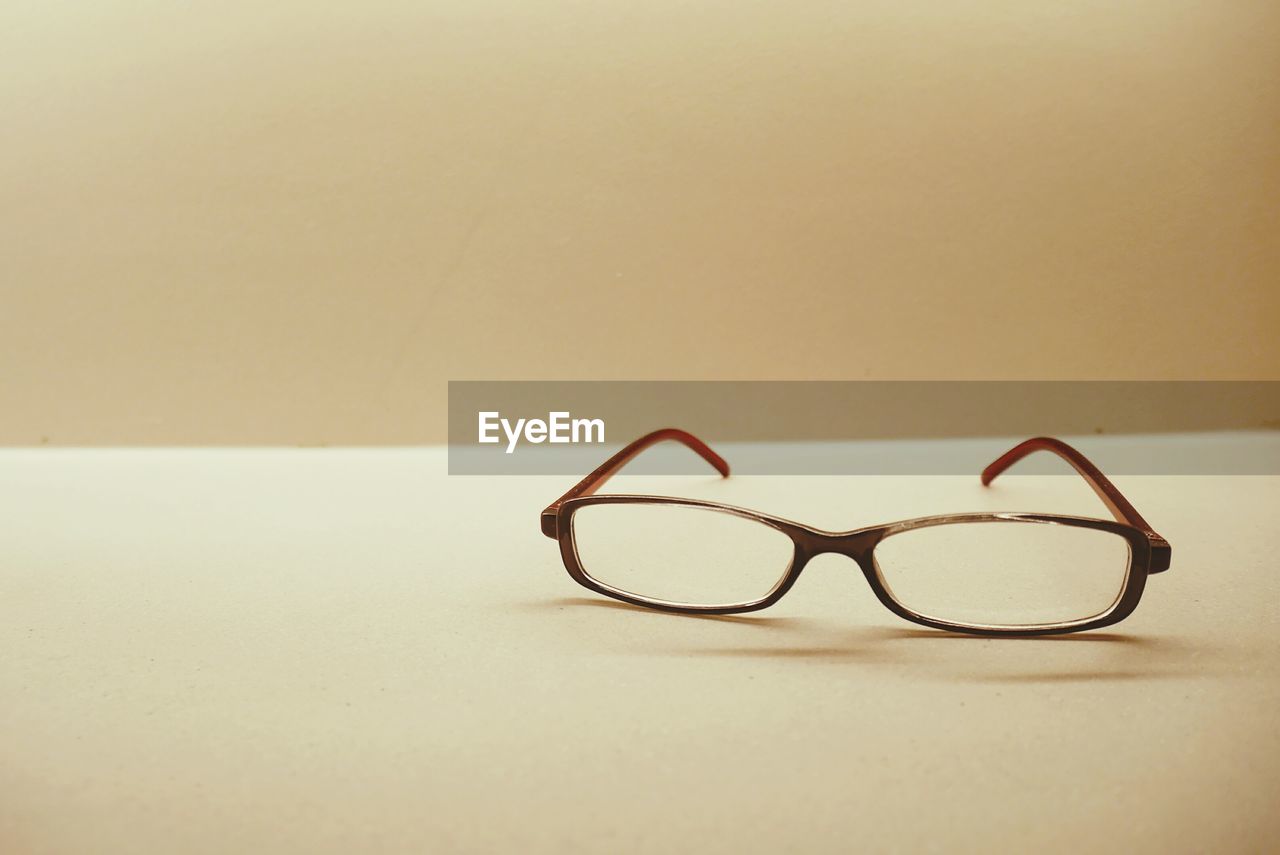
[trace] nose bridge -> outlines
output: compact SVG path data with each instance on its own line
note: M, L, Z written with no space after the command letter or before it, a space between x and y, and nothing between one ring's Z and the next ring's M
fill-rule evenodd
M862 564L874 545L874 533L858 530L847 532L838 532L816 531L810 533L808 549L813 556L829 553L834 553L844 555Z

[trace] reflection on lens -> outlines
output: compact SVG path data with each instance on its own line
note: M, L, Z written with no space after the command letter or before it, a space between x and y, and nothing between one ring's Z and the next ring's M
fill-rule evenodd
M1108 531L1069 525L1002 520L935 525L908 530L888 536L874 550L880 576L896 601L916 614L944 621L999 627L1020 627L1084 621L1109 611L1124 589L1131 560L1128 542L1121 535Z
M584 574L605 586L643 598L688 605L723 606L751 603L765 598L784 577L793 555L793 543L786 534L766 524L725 511L669 504L604 503L578 507L571 517L572 537Z

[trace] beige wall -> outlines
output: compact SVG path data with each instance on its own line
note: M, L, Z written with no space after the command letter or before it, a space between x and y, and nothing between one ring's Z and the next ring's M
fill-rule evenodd
M402 2L371 4L208 4L203 12L115 0L62 8L6 3L0 19L0 443L412 443L444 438L445 380L487 378L1279 378L1280 364L1280 8L1272 0L1226 3L648 3Z

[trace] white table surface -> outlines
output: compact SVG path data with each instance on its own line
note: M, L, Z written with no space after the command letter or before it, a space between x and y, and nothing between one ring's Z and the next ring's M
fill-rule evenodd
M573 478L448 478L442 450L13 450L0 452L0 852L672 851L935 850L1263 851L1280 842L1280 532L1280 477L1134 476L1115 480L1175 549L1172 571L1152 578L1137 613L1111 630L1056 639L992 640L940 634L902 622L879 606L853 563L834 555L815 560L783 602L754 618L692 618L635 610L578 588L537 526L538 511ZM1085 483L1061 476L1007 477L985 492L972 477L620 478L610 489L712 497L837 529L960 509L1047 510L1103 516Z

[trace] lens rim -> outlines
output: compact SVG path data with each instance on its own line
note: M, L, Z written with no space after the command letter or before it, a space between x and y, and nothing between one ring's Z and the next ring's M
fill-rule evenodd
M1134 526L1111 520L1056 514L1013 512L973 512L922 517L839 532L824 531L780 517L722 503L674 497L633 494L610 494L579 497L563 501L556 511L556 523L562 560L571 577L585 588L620 601L647 608L683 614L721 615L745 613L770 607L789 591L810 559L828 552L846 555L857 562L878 600L893 613L910 622L933 628L976 635L1008 637L1060 634L1094 629L1117 623L1133 612L1141 598L1152 563L1152 544L1146 532ZM1130 563L1122 593L1110 610L1081 620L1014 626L949 621L924 615L897 601L880 575L874 557L875 546L885 538L921 527L972 522L1029 522L1083 527L1111 532L1124 538L1129 544ZM602 584L586 574L577 555L572 526L573 515L580 507L606 503L639 503L672 505L720 511L768 525L790 536L795 547L791 563L773 590L760 599L741 603L710 606L676 603L643 597Z
M745 611L775 601L780 594L779 589L791 575L796 560L795 540L777 521L749 510L715 503L706 503L693 500L673 500L657 502L621 502L601 501L620 497L612 496L598 496L578 501L568 516L568 536L566 540L572 552L573 563L570 567L566 557L566 565L574 578L581 582L589 582L589 588L625 601L648 606L659 606L673 610L706 612L724 610ZM582 561L578 551L574 511L593 504L639 504L683 507L691 509L737 517L770 527L792 541L792 554L787 564L780 569L778 579L763 596L751 600L714 604L698 604L648 597L614 586L591 575Z
M1074 525L1080 520L1072 518L1048 519L1038 515L1014 514L984 515L983 519L960 519L953 516L916 519L892 525L877 542L876 546L901 535L927 529L958 525L1020 524L1027 525L1050 525L1103 532L1109 536L1119 536L1126 546L1126 561L1123 578L1111 601L1103 609L1084 616L1067 620L1016 624L955 621L920 611L910 606L895 589L879 558L873 549L871 560L878 583L893 601L906 611L939 624L1006 630L1047 627L1062 627L1090 621L1110 613L1122 600L1134 571L1134 545L1123 533L1096 526Z

